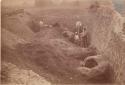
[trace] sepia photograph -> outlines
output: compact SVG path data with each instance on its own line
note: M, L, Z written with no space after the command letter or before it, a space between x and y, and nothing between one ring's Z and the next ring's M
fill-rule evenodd
M1 59L0 63L1 67L0 71L1 73L1 80L0 84L3 85L125 85L125 0L0 0L1 8L1 54Z

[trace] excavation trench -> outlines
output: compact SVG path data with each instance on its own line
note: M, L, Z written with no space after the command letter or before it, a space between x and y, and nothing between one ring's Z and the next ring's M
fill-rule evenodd
M76 68L80 66L80 62L84 60L86 57L95 55L96 51L92 49L85 49L78 46L77 46L64 37L61 33L65 30L65 26L67 27L69 31L73 31L75 26L74 27L74 23L78 20L75 16L78 14L75 14L74 10L70 10L73 14L72 19L71 16L66 14L71 14L67 11L62 10L58 10L58 12L54 12L51 10L49 10L49 15L48 12L43 13L45 10L43 12L39 12L34 15L34 16L38 16L38 17L34 19L31 17L29 17L33 19L28 22L29 23L24 23L28 25L26 29L30 29L31 33L35 36L32 36L28 43L19 44L18 43L14 49L9 48L6 44L2 46L4 46L2 49L3 60L11 62L15 64L20 67L27 68L32 70L52 83L64 83L69 84L74 83L78 84L85 83L111 83L112 81L108 74L108 77L106 76L108 72L107 73L100 76L97 76L91 79L89 79L84 75L81 74ZM91 44L96 47L99 52L102 53L108 48L108 44L111 38L114 27L121 27L121 24L119 16L114 10L107 8L102 8L104 7L97 9L97 13L90 13L89 14L88 9L84 15L82 12L78 15L81 17L81 21L88 27L88 31L90 32L91 36ZM61 27L51 27L42 28L39 26L39 22L41 19L45 21L45 23L51 25L57 22L62 25L61 26ZM109 74L111 74L110 71L112 70L109 70ZM105 15L102 15L102 11L103 13ZM120 24L116 24L116 23L120 23ZM103 21L106 20L106 22ZM13 31L10 32L13 33ZM43 18L38 18L41 17ZM95 22L96 19L96 24Z

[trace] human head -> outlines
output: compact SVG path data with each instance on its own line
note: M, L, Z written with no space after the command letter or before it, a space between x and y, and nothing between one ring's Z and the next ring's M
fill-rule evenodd
M76 24L76 26L82 26L82 22L81 21L77 21Z
M76 31L75 34L78 34Z

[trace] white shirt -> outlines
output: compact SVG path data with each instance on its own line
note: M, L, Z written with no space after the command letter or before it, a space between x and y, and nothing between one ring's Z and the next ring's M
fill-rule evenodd
M75 35L75 40L79 40L79 36L77 35Z

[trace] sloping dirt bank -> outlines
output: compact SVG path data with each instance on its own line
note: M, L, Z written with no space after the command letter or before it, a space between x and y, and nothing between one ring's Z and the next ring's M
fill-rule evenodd
M1 83L9 85L19 85L17 84L26 85L39 85L37 84L42 85L52 85L42 77L35 73L31 70L25 69L27 70L22 69L11 63L3 62L2 63L2 70L1 74L2 74L1 80L4 81Z
M112 8L103 6L102 7L96 8L90 8L89 16L89 20L90 18L91 22L87 22L90 24L89 27L91 31L90 32L92 37L91 38L92 44L97 47L98 50L103 51L107 48L108 44L112 38L112 34L114 33L119 34L121 31L122 33L123 23L123 19L121 15Z
M113 68L115 72L115 77L114 75L115 82L122 83L124 83L124 77L125 79L124 72L123 72L125 68L124 62L125 64L125 58L122 56L125 56L124 51L125 53L125 43L122 39L121 34L122 36L123 23L123 19L121 15L113 9L108 7L102 7L100 8L94 9L90 9L93 10L89 12L90 16L89 18L91 22L89 22L90 25L89 26L91 29L91 34L92 44L99 50L101 54L105 56L107 58L108 58L111 63ZM121 74L123 75L120 75Z

